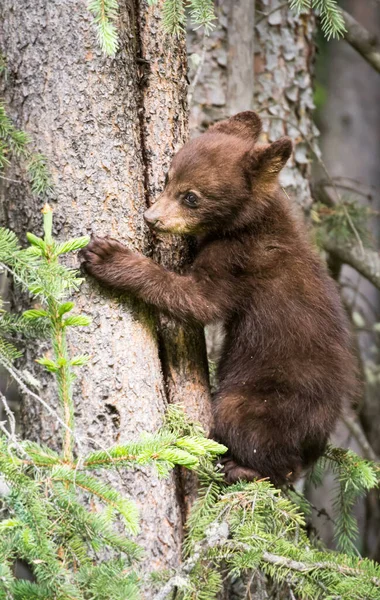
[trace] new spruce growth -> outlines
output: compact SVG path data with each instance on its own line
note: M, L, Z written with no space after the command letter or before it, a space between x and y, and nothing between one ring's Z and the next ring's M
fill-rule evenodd
M83 355L71 356L68 350L66 337L71 327L86 326L90 321L87 316L74 314L75 305L68 298L82 283L77 272L60 264L60 255L82 248L89 242L87 236L59 243L52 237L52 211L47 204L44 209L44 239L28 233L29 248L21 249L14 234L5 229L0 229L0 266L14 276L14 281L38 300L39 307L28 310L20 317L13 317L4 312L0 316L0 362L25 392L40 400L38 396L27 387L24 375L12 363L21 353L13 339L14 334L36 334L43 331L51 341L53 355L40 357L37 362L54 376L62 414L58 418L62 428L62 451L58 453L47 447L17 439L12 428L12 417L8 410L11 432L2 424L3 434L0 438L0 473L5 487L0 525L0 599L76 600L131 599L139 597L140 580L135 569L143 550L131 539L138 531L139 521L135 503L102 480L99 474L103 469L133 468L137 465L152 465L161 476L166 476L176 464L196 470L200 459L208 461L225 451L224 447L206 438L200 429L188 423L178 407L170 410L163 428L155 435L145 435L140 442L119 445L83 456L80 446L75 447L74 402L73 388L74 370L86 364L89 357ZM21 559L32 571L33 581L16 579L13 566ZM102 549L110 559L104 561L97 558ZM90 511L89 504L97 508Z

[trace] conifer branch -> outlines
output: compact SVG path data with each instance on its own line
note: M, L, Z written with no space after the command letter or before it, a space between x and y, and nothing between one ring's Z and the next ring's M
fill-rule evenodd
M289 0L291 8L299 12L302 10L308 10L312 8L316 9L319 13L322 29L326 38L329 40L331 38L339 38L343 36L345 32L345 25L341 9L339 7L336 0Z
M107 55L113 57L117 52L119 45L117 30L114 24L118 17L118 10L119 8L117 0L88 0L88 9L93 15L97 30L98 41L103 52Z
M52 193L52 183L50 174L48 170L46 157L40 153L35 153L30 150L31 139L29 135L23 131L16 128L8 116L6 112L4 104L0 100L0 172L4 169L9 166L12 156L28 160L26 167L33 195L42 196ZM2 175L0 175L2 179L12 181Z

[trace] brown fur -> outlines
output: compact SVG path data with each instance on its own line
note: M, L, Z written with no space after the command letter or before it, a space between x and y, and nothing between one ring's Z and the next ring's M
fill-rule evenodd
M277 485L292 481L320 456L340 414L343 396L354 387L354 370L345 315L334 283L308 241L304 226L294 218L278 185L277 176L291 154L291 141L286 137L270 145L256 144L262 124L256 113L246 112L218 124L198 138L190 142L174 157L163 193L145 215L147 221L159 231L198 235L199 246L196 258L187 274L179 275L130 250L115 240L94 238L82 254L86 270L105 285L134 294L181 320L208 323L218 320L223 321L225 332L224 348L218 369L219 388L213 400L214 438L227 445L230 450L224 466L227 481L233 482L241 478L268 477ZM189 192L196 196L197 206L187 206Z

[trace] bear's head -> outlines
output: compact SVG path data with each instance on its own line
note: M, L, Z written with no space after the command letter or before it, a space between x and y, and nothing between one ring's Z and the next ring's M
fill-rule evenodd
M145 219L149 225L158 231L180 234L201 234L215 230L223 231L246 225L262 213L265 200L271 196L277 185L278 175L292 153L292 143L286 136L271 144L256 144L262 129L261 119L255 112L246 111L220 122L209 128L207 132L189 142L175 155L166 178L164 190L157 200L144 214Z

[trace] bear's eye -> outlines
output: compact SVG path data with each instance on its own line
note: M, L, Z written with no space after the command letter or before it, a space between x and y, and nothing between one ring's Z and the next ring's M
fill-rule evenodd
M198 198L193 192L189 192L185 194L184 198L184 202L187 206L192 207L196 207L198 204Z

